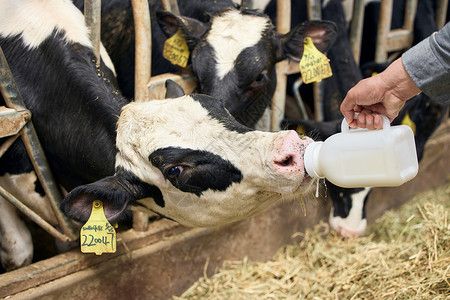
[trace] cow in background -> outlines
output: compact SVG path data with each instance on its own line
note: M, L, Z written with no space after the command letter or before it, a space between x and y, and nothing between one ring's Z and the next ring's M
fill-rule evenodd
M181 88L171 81L167 82L167 99L134 103L124 98L114 86L104 53L100 61L96 60L82 13L68 0L27 1L18 6L16 0L0 1L0 44L25 103L32 113L32 120L56 181L69 192L61 204L62 211L68 216L83 223L88 219L94 199L102 200L105 213L110 222L117 222L129 218L128 205L138 205L185 225L206 227L229 223L256 214L279 200L299 197L311 185L311 178L304 175L303 152L312 139L299 137L295 131L266 132L256 131L236 122L219 99L199 94L186 96ZM38 206L38 214L54 224L44 204L45 196L21 141L17 140L0 159L0 183L29 207ZM2 264L9 270L28 264L32 261L33 248L30 235L14 208L0 196L0 252ZM285 56L288 37L275 36L276 54ZM0 105L5 102L0 95Z
M311 36L321 52L327 51L335 40L336 29L333 23L325 21L306 22L295 27L289 33L282 35L277 33L269 18L265 15L252 10L238 10L231 1L221 0L178 0L181 16L161 11L162 7L158 0L149 1L152 24L152 75L177 71L178 67L172 65L162 57L164 40L168 37L173 36L180 28L183 32L190 50L190 68L198 79L198 91L222 100L225 106L238 121L249 127L268 130L271 102L276 85L275 63L285 59L300 60L303 47L303 36ZM102 1L102 40L116 68L120 88L129 99L134 96L134 27L131 0ZM83 10L83 0L75 0L76 5ZM279 52L279 43L282 43L285 51Z

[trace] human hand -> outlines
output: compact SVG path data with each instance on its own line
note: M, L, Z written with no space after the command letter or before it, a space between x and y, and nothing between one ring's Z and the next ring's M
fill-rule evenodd
M384 72L369 78L362 80L348 92L341 105L340 109L350 127L356 127L372 129L379 129L383 128L383 123L381 115L385 115L392 122L404 105L406 101L415 95L420 93L420 89L414 83L404 68L400 57L390 65ZM354 117L355 113L360 113L355 120Z

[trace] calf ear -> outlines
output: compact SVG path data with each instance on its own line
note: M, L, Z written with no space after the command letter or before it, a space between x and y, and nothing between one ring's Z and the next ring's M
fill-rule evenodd
M300 61L303 54L304 37L311 37L316 48L320 51L324 53L330 48L335 41L337 36L337 29L334 23L330 21L307 21L292 29L290 32L279 37L280 41L277 51L276 60L280 61L288 57L296 61Z
M87 185L79 186L72 190L63 200L60 207L63 213L74 220L84 223L88 220L92 209L92 205L95 200L100 200L103 202L103 206L106 218L111 222L119 222L127 218L126 207L130 200L135 200L133 194L126 190L119 182L116 176L111 176Z
M332 135L341 132L341 127L342 119L338 119L340 120L326 121L302 120L284 120L283 123L284 126L291 129L297 129L297 131L302 128L303 133L309 136L315 140L323 141Z
M189 49L192 50L210 27L208 25L196 19L191 18L183 16L178 16L170 12L164 11L157 11L157 20L162 30L167 37L171 37L176 33L179 28L181 28L185 36Z
M166 92L165 99L172 98L178 98L184 96L185 94L181 86L180 86L174 81L169 79L165 81Z

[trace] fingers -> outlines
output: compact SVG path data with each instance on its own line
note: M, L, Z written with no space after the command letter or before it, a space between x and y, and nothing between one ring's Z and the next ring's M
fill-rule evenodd
M383 127L383 120L381 116L382 115L375 115L374 118L374 125L375 129L382 129Z
M372 111L364 109L358 116L354 121L353 124L354 124L358 127L362 128L366 128L370 130L381 129L383 128L383 121L381 115L375 114L374 115Z

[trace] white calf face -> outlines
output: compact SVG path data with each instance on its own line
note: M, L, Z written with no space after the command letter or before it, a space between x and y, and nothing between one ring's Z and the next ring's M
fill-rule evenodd
M216 99L201 95L192 95L176 99L160 100L149 103L131 103L124 108L119 119L117 137L118 152L115 166L131 173L141 181L157 187L162 195L156 199L142 199L138 202L156 212L186 225L199 226L210 226L231 222L256 213L279 200L297 195L302 191L302 184L304 177L303 152L310 139L301 140L294 132L272 133L253 131L235 121Z
M116 158L116 174L93 183L77 187L66 196L61 207L64 213L70 217L82 222L87 221L94 200L102 200L106 216L112 222L119 221L125 217L127 204L140 205L157 213L186 225L203 227L229 223L252 215L261 211L282 198L293 198L301 194L306 184L303 157L306 146L312 141L308 138L301 139L295 131L284 131L275 133L255 131L237 122L217 99L204 95L195 95L185 96L172 86L168 91L168 96L178 98L130 103L123 108L118 121L116 143L118 151Z

